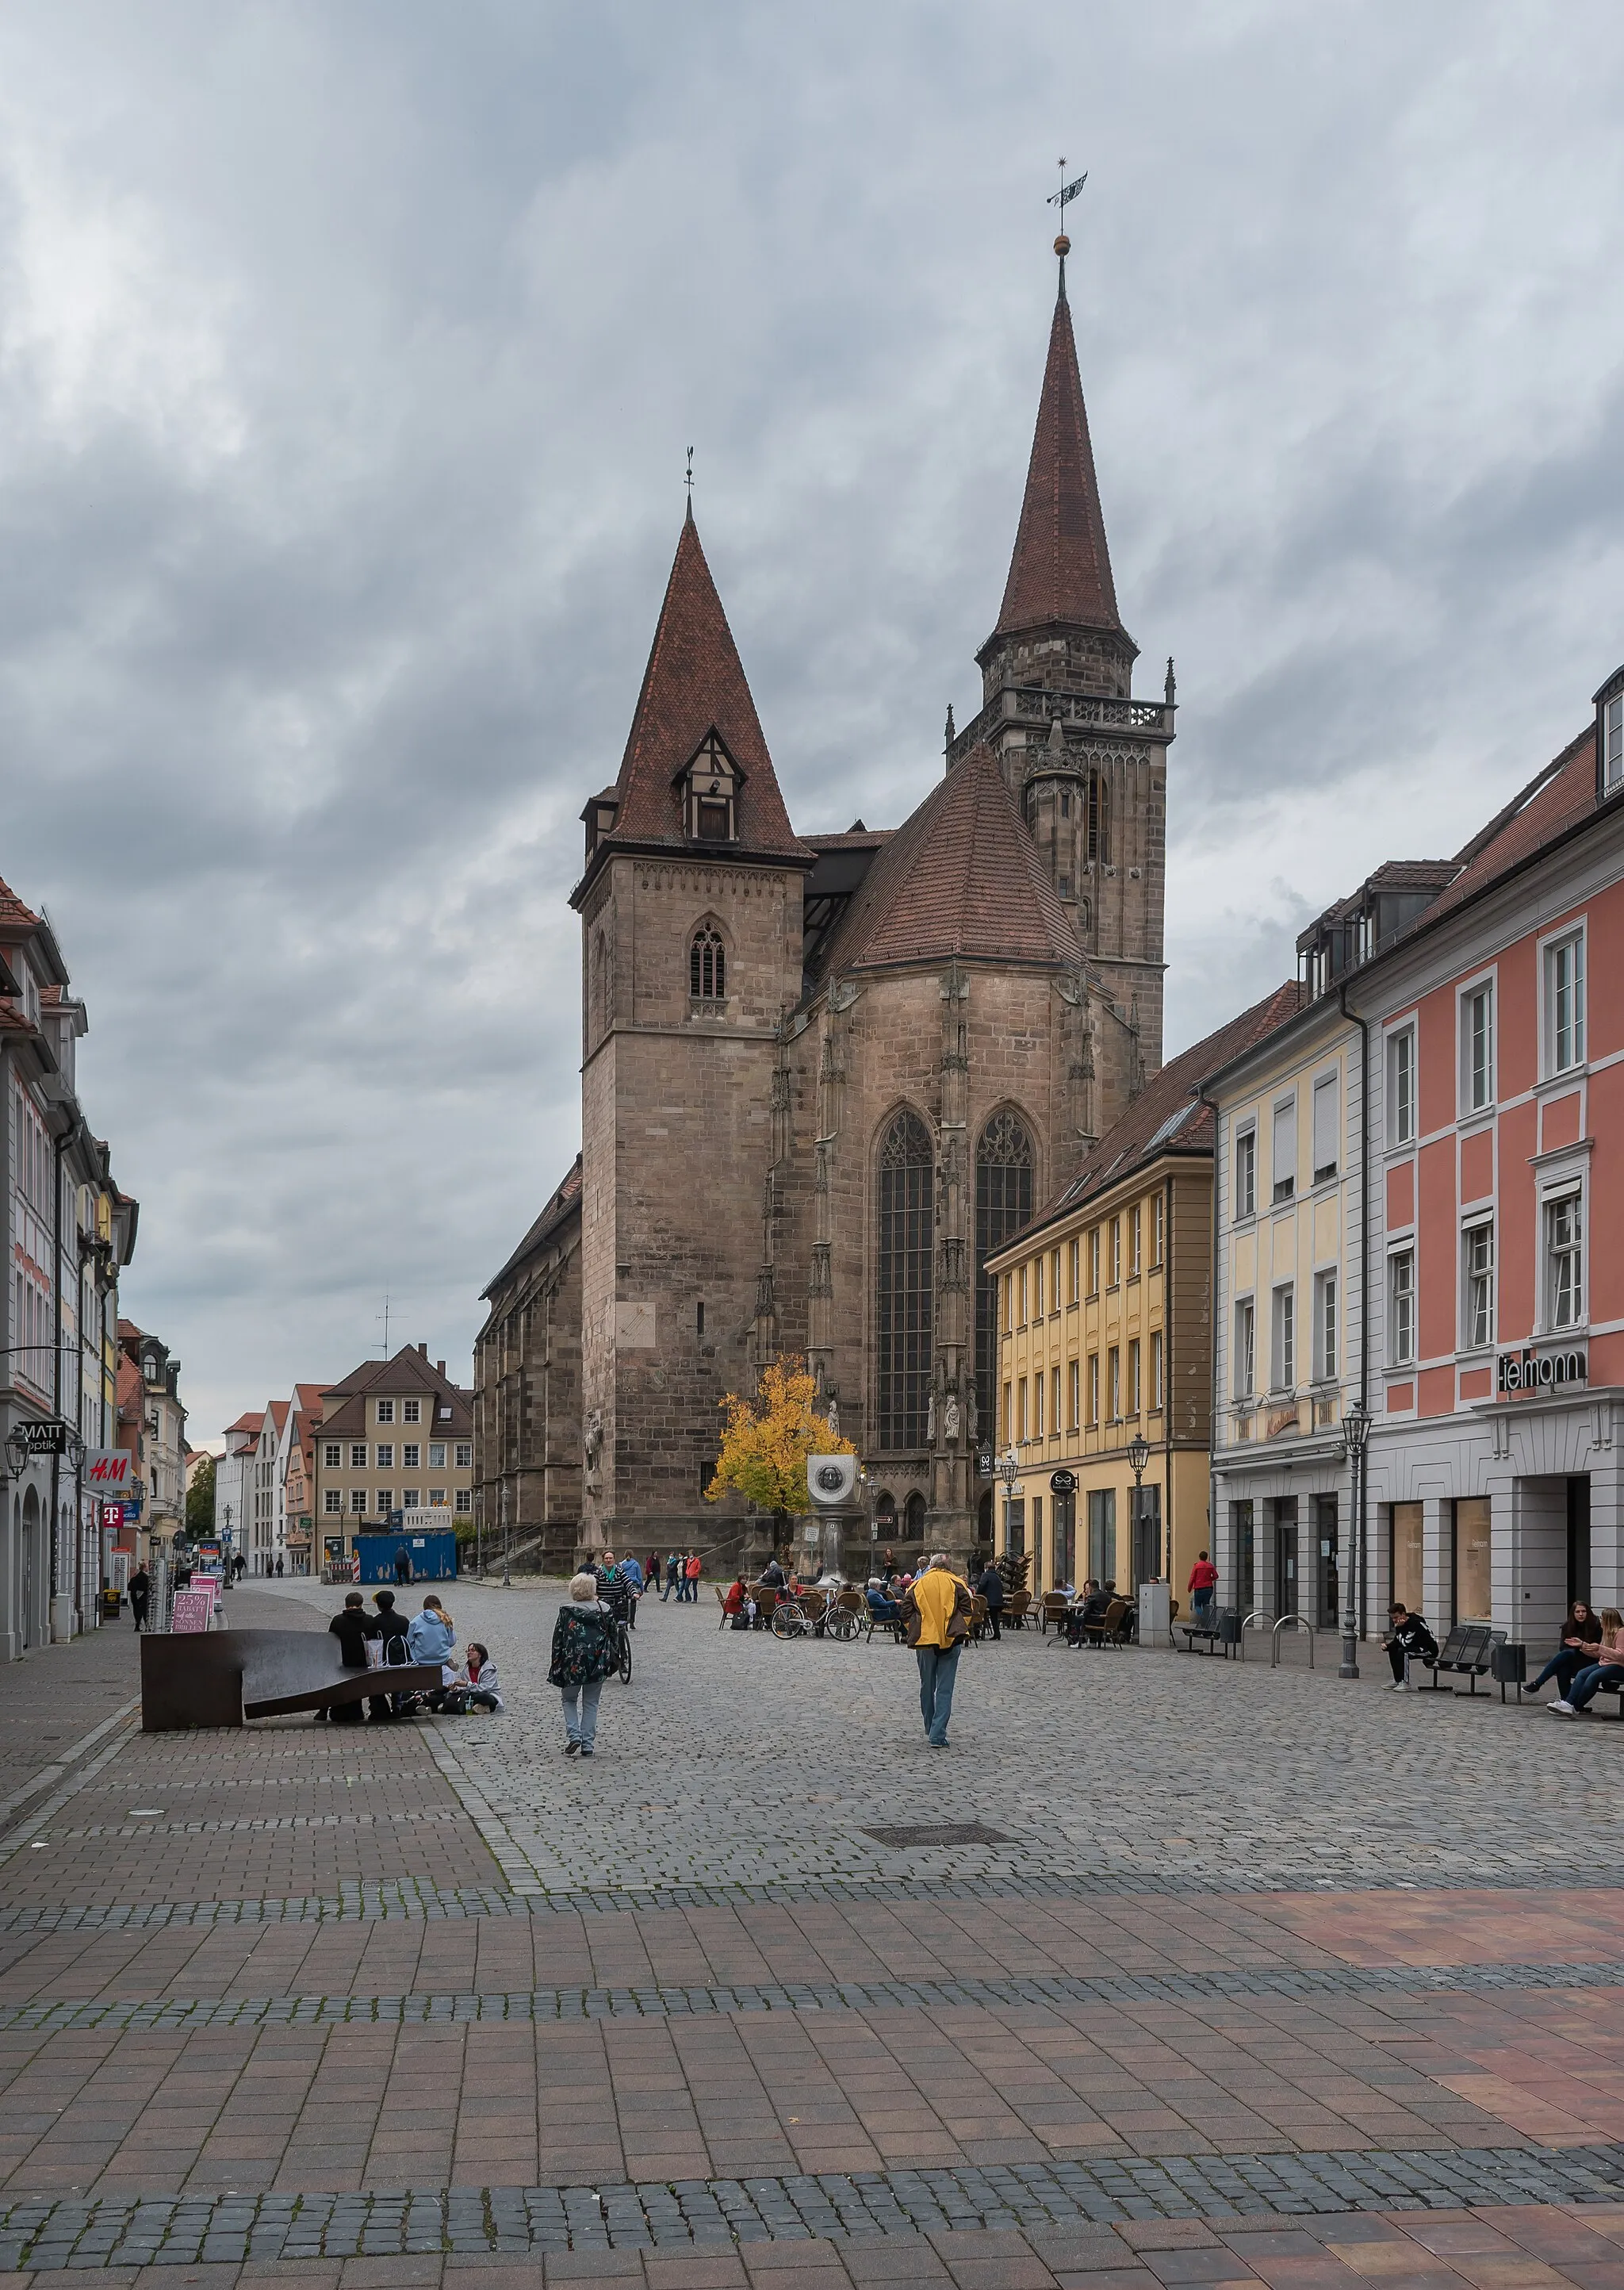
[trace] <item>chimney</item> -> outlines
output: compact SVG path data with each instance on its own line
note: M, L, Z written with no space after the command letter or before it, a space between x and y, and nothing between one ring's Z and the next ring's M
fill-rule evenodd
M436 1363L437 1373L442 1379L445 1379L446 1370L446 1362L443 1359Z
M428 1355L428 1349L426 1341L420 1341L416 1348L420 1355L426 1358Z

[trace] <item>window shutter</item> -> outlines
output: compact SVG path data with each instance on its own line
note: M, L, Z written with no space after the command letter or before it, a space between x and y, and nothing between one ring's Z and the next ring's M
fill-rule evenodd
M1313 1164L1315 1181L1334 1173L1339 1161L1338 1127L1340 1091L1336 1076L1331 1076L1316 1082L1313 1101Z

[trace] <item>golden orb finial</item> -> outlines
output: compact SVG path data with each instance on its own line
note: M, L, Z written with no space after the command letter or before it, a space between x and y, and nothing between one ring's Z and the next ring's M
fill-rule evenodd
M1056 237L1053 244L1055 253L1063 260L1071 252L1071 243L1068 235L1062 233Z

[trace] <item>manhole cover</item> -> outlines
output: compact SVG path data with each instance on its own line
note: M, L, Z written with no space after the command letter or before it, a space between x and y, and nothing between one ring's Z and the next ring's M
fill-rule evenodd
M978 1822L877 1827L866 1829L861 1832L884 1845L895 1847L1009 1845L1018 1841Z

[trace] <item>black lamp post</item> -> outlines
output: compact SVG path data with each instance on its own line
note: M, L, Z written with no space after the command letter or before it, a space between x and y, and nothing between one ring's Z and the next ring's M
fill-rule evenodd
M1012 1443L999 1461L996 1470L1004 1486L1005 1501L1005 1556L1012 1556L1011 1540L1013 1487L1020 1475L1020 1461L1015 1448Z
M1349 1469L1349 1522L1343 1606L1341 1660L1338 1675L1343 1679L1356 1679L1360 1675L1357 1660L1357 1587L1360 1551L1360 1529L1364 1458L1371 1419L1364 1402L1356 1399L1344 1413L1341 1427L1344 1448Z
M1133 1543L1135 1565L1139 1557L1139 1540L1142 1514L1142 1477L1149 1459L1149 1446L1142 1432L1136 1432L1128 1447L1128 1460L1135 1476L1133 1507ZM1150 1579L1159 1579L1160 1570L1159 1533L1157 1549L1153 1555Z

